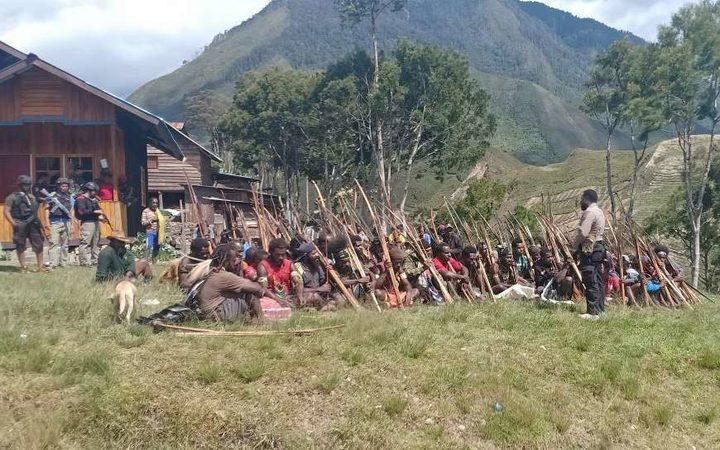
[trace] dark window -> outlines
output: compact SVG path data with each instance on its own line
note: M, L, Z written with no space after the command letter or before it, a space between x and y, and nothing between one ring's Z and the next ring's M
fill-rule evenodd
M78 156L67 156L67 166L66 168L68 177L72 178L76 184L80 185L95 180L94 171L94 163L92 157Z
M147 163L147 168L150 169L157 169L158 167L158 156L148 156Z
M39 185L46 188L50 186L54 186L57 180L61 175L61 157L35 157L35 167L34 182Z

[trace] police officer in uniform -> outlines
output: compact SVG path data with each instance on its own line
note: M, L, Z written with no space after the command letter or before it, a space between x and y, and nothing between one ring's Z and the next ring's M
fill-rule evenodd
M586 313L579 317L591 320L599 320L599 315L605 311L605 290L601 275L602 264L606 254L603 238L606 223L604 214L597 204L598 196L596 191L589 189L583 192L580 202L582 213L578 229L574 241L574 249L579 256L582 279L584 285L587 305Z
M70 191L70 180L62 177L57 179L57 190L44 199L47 206L48 222L50 224L49 255L50 262L53 267L62 267L67 264L68 252L68 244L71 233L71 228L72 214L74 199Z
M36 197L31 193L32 181L28 175L20 175L17 180L18 190L10 194L5 200L5 208L4 213L5 217L13 226L13 242L16 246L17 256L22 272L27 272L28 270L25 258L25 252L28 239L32 249L36 256L38 271L43 272L50 271L44 267L43 258L44 230L38 215L38 203Z

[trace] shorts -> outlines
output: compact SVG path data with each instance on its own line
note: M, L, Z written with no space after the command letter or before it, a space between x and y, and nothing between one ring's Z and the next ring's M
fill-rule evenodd
M18 227L13 227L13 243L15 244L17 252L24 252L27 247L27 240L30 240L32 250L36 253L41 253L43 250L43 246L45 238L42 230L42 226L39 221L37 221Z

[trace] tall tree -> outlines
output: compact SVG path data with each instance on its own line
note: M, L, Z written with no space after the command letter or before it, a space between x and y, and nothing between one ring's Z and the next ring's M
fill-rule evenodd
M611 142L614 132L624 122L629 90L631 61L634 48L627 40L623 39L614 43L605 51L599 54L596 59L588 81L586 85L588 89L584 98L583 110L600 122L606 130L606 183L607 193L611 203L611 213L614 220L616 216L616 203L612 181L611 154Z
M231 110L222 120L222 129L233 139L231 144L237 160L243 167L256 169L263 183L270 183L276 188L282 185L287 198L288 205L292 208L297 203L300 191L299 182L302 169L306 164L307 155L306 151L309 138L308 129L312 126L307 99L317 84L317 75L312 73L273 68L268 70L246 74L238 83Z
M369 21L373 53L374 71L374 77L371 91L375 91L379 88L380 65L380 57L378 41L378 30L377 26L379 17L388 12L396 12L405 7L407 0L334 0L341 17L353 24L358 24L365 20ZM383 134L384 122L381 118L371 117L371 124L374 129L373 147L376 160L381 191L386 203L391 204L389 184L385 177L386 168Z
M187 112L188 129L195 130L201 138L205 139L209 142L211 150L222 158L222 170L232 174L235 170L234 155L227 147L227 137L219 126L222 116L228 111L228 106L219 101L212 91L202 90L190 96L185 101L185 109Z
M628 87L628 94L624 107L625 123L630 134L634 157L634 161L627 212L628 218L633 219L635 211L635 200L640 168L646 162L648 154L648 146L651 134L661 128L665 121L663 117L660 105L660 95L655 89L654 67L657 54L657 46L651 45L636 48L631 52L630 73L630 79Z
M488 146L495 129L495 119L489 112L489 97L472 76L466 59L455 52L441 49L435 46L403 40L399 42L393 52L393 57L382 64L377 115L383 117L388 124L387 134L388 142L386 177L391 191L393 173L404 173L400 205L400 209L405 210L411 178L422 174L422 167L432 172L439 178L458 168L479 160Z
M717 152L715 137L717 126L720 121L720 107L718 103L720 96L720 3L706 0L698 4L687 6L674 15L670 26L660 28L656 91L660 93L663 115L674 128L679 146L683 154L683 169L682 173L686 213L691 226L693 241L691 255L693 265L692 284L697 287L700 274L704 203L705 193L708 188L711 164ZM709 147L706 153L698 152L694 145L694 135L700 122L709 127Z

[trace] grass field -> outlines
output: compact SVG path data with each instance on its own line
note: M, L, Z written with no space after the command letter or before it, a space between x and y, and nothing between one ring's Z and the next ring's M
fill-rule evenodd
M178 448L199 447L272 448L337 447L355 448L614 447L711 448L720 446L720 308L711 302L692 310L653 309L634 311L614 306L605 321L590 323L579 320L572 311L540 307L526 302L410 309L379 314L346 311L330 315L300 314L280 328L346 323L345 329L303 337L239 338L196 337L153 332L143 326L112 325L108 286L92 284L89 269L72 268L48 275L14 273L7 265L0 267L0 448ZM139 299L158 298L164 306L179 297L170 287L153 283L139 286ZM160 307L141 307L145 315Z

